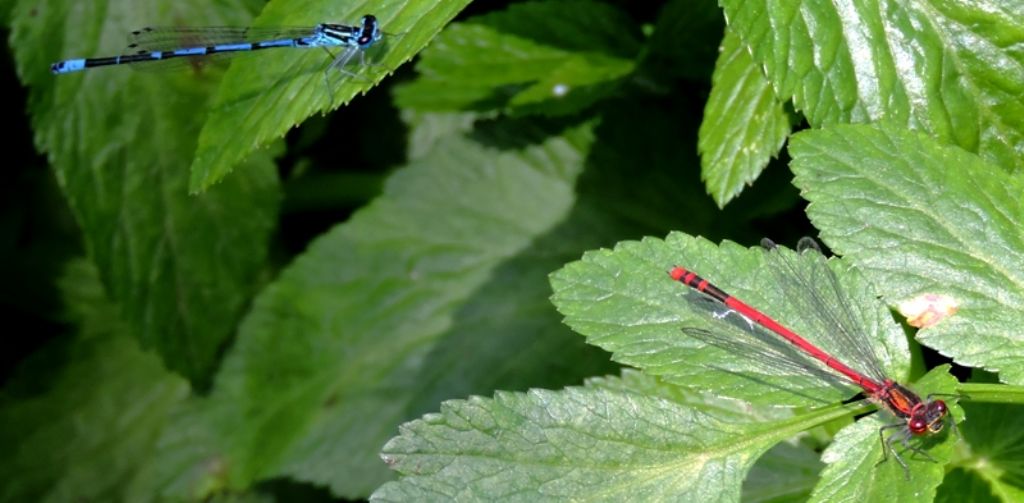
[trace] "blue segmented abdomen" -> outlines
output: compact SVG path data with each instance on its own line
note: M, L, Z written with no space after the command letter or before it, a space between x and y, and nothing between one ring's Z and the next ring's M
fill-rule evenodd
M358 26L324 23L311 28L233 27L145 28L131 32L135 42L128 46L131 53L110 57L69 59L53 63L50 68L53 74L72 73L95 67L164 61L170 59L208 56L223 53L236 53L271 48L294 47L336 47L347 48L342 53L344 62L352 58L348 51L358 49L365 50L382 38L375 15L364 15ZM175 47L174 41L179 40L188 40L186 47Z

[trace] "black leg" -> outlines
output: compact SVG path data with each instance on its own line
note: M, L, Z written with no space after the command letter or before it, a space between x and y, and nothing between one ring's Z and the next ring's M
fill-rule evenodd
M887 439L885 437L885 431L891 429L905 427L905 423L894 423L879 428L879 435L883 450L883 459L876 463L876 467L888 459L888 452L891 451L894 458L904 470L905 479L910 480L910 472L908 467L899 454L895 449L892 444L898 437L902 437L902 441L905 445L908 439L909 431L905 434L896 433L892 435Z

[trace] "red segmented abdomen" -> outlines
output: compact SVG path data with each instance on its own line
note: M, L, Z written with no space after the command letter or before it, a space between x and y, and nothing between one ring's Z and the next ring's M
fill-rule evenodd
M884 389L883 384L875 381L854 370L771 318L722 290L698 275L682 267L676 266L668 272L672 278L716 300L795 345L806 353L822 362L828 367L845 376L859 386L870 395L875 395Z

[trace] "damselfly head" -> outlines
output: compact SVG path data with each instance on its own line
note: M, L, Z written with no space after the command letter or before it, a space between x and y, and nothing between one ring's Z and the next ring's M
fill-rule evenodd
M908 427L911 433L915 435L922 435L928 432L928 424L923 418L919 417L914 417L908 421Z
M361 27L360 34L356 41L359 46L363 48L368 47L378 41L382 38L382 33L379 28L379 25L375 16L368 14L361 17Z
M924 404L923 412L912 415L908 420L907 427L912 435L919 435L932 434L941 432L945 424L945 419L948 414L948 406L941 400L935 400Z

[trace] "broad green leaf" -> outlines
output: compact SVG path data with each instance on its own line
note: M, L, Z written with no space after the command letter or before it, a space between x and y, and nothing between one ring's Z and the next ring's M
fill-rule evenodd
M803 445L784 442L776 445L759 458L750 471L743 484L742 501L746 503L767 503L806 502L818 480L819 474L823 466L819 458L819 453Z
M512 5L508 10L474 18L448 27L425 52L416 66L420 76L416 81L396 87L396 101L400 107L421 110L509 110L520 113L571 114L608 95L620 79L632 71L634 57L639 49L637 33L628 28L633 25L623 13L607 4L585 0L575 0L566 2L532 2Z
M408 159L414 160L430 153L440 141L449 136L457 134L466 134L472 132L475 123L479 118L477 114L468 112L464 113L452 114L423 113L412 110L402 110L402 120L409 125L410 131L407 152Z
M334 494L364 497L390 475L377 453L402 423L436 407L441 400L504 389L559 387L611 370L607 355L570 332L550 304L547 274L584 250L611 243L625 235L681 225L670 213L682 207L694 212L712 208L695 177L685 191L675 186L680 158L671 140L680 137L673 114L627 102L604 116L594 141L590 133L557 121L517 120L481 120L467 128L463 118L419 117L411 137L419 139L416 160L393 176L380 200L319 240L257 302L211 398L167 431L165 460L146 478L172 495L189 494L177 489L210 484L240 489L261 478L283 476L330 486ZM646 167L631 174L620 170L627 159ZM724 228L716 222L689 218L691 225ZM633 189L647 194L643 203L629 203ZM620 119L641 114L642 128ZM436 135L439 127L460 134ZM666 148L641 148L655 141ZM576 182L586 158L586 172Z
M273 495L260 493L254 492L219 494L214 495L205 500L211 503L274 503L280 500Z
M957 391L965 396L970 396L972 402L1013 404L1024 403L1024 386L1015 386L1011 385L982 382L969 382L965 383L961 383Z
M721 0L731 31L739 35L759 66L763 66L776 94L784 101L790 100L815 128L838 123L890 120L925 132L983 156L1010 171L1024 169L1024 53L1018 44L1024 37L1024 12L1018 0L992 0L983 2L858 0L843 2Z
M954 480L947 478L939 489L939 501L954 501L953 496L957 494L971 495L972 501L1024 501L1024 467L1021 463L1021 453L1024 448L1024 413L1024 407L1020 404L987 404L967 403L962 406L970 419L962 424L961 430L965 441L969 444L968 457L960 462L961 470L967 470Z
M722 398L706 393L670 384L661 379L628 367L623 367L619 375L588 378L584 383L585 387L624 393L632 393L651 398L659 398L685 405L697 405L706 409L715 409L721 414L733 413L738 417L762 421L791 419L794 415L792 409L770 406L761 406L729 398Z
M926 294L946 295L960 305L957 314L919 332L916 339L950 357L961 365L982 367L1000 373L1000 379L1007 383L1024 384L1024 335L1019 328L1024 322L1024 210L1024 177L1006 175L1003 170L962 149L942 145L919 133L910 132L891 126L847 126L801 133L791 140L792 168L796 175L795 183L810 202L807 212L829 246L865 272L888 302L896 306Z
M230 478L232 459L229 455L228 439L224 432L243 427L245 420L229 402L204 397L193 396L170 413L166 419L166 424L145 463L141 465L124 489L125 501L141 502L184 501L204 501L216 496L229 497L243 495L253 487L252 481L241 481Z
M6 454L0 459L0 476L4 481L0 494L0 501L41 501L122 500L125 496L124 487L152 452L172 410L188 396L188 382L164 369L157 356L140 350L128 327L117 321L117 310L105 299L94 268L81 261L73 264L65 279L71 310L83 328L82 334L56 341L43 350L8 383L0 397L0 442Z
M561 385L607 367L603 355L588 352L582 341L559 325L547 302L546 274L566 259L562 249L533 243L563 221L573 202L572 188L593 138L588 127L579 127L530 142L527 124L518 124L509 137L523 142L517 147L487 146L462 136L439 139L433 150L390 177L383 195L351 219L318 239L258 297L220 374L211 401L231 404L229 409L246 420L220 424L229 445L226 455L231 485L245 485L254 480L283 475L329 487L335 495L363 498L390 476L376 454L400 423L432 408L443 398L491 390L499 383L512 386ZM219 412L213 411L212 421L221 422Z
M757 460L743 482L742 501L750 503L757 502L783 503L788 501L799 502L806 501L818 480L818 475L823 466L819 459L819 453L804 445L782 442L771 448ZM792 417L791 409L767 406L756 407L748 403L726 399L718 399L669 384L633 369L625 368L620 376L588 379L585 383L587 387L620 392L630 392L650 398L656 397L688 405L698 404L709 407L716 407L722 413L731 412L741 412L744 417L766 420Z
M266 242L275 221L278 192L276 175L266 155L249 160L245 174L198 198L187 195L188 167L208 101L208 74L157 75L120 68L96 69L69 75L51 76L47 66L60 58L117 54L122 51L126 32L168 18L168 7L119 0L84 3L54 0L44 3L24 1L18 5L12 39L21 79L31 87L30 106L37 147L48 155L60 185L82 231L89 258L98 266L106 290L131 324L130 335L140 339L143 346L157 349L169 367L200 383L209 377L219 351L232 333L266 257ZM241 1L214 5L194 3L173 6L189 14L174 20L199 24L242 24L248 17L248 8Z
M619 375L611 376L602 376L590 378L585 381L585 385L589 388L605 390L617 393L632 393L653 398L659 398L685 405L695 401L704 401L710 405L715 398L703 396L696 392L667 383L660 379L643 373L635 369L624 367ZM739 402L731 400L730 404L739 404ZM725 410L733 410L728 407L721 407Z
M962 468L957 468L947 472L938 490L934 502L939 503L958 503L964 501L969 501L973 503L996 503L1008 501L1024 501L1024 495L1017 489L1010 486L1003 486L1012 490L1007 494L1000 494L1001 498L997 498L993 492L993 488L984 480Z
M902 467L889 455L889 459L881 463L883 446L879 434L879 428L900 421L887 414L881 413L863 419L839 432L821 457L828 466L822 473L822 478L809 501L815 502L850 501L869 501L932 502L956 444L961 441L949 425L954 420L947 417L945 431L934 435L911 439L911 445L922 449L935 460L934 462L903 448L898 439L894 445L911 472L912 479L908 482ZM957 381L948 374L948 365L932 371L913 385L923 398L929 393L953 393ZM960 408L950 404L954 417L963 418ZM888 430L888 435L901 435L898 429Z
M847 399L855 393L800 368L778 364L777 357L762 362L749 352L705 344L682 332L685 327L707 330L745 341L741 320L718 319L708 306L693 301L693 291L666 275L672 265L681 265L700 274L710 282L765 313L840 359L855 357L828 346L817 320L806 317L807 306L781 289L777 276L766 265L763 249L744 249L728 241L718 248L705 240L672 233L665 241L649 238L639 242L620 242L614 250L593 251L552 275L553 301L572 329L586 336L588 341L613 353L614 360L641 369L677 385L761 404L784 405L812 405ZM868 284L858 275L835 260L832 264L850 305L852 320L888 374L899 380L905 376L909 357L904 335L875 298ZM834 298L828 278L820 278L806 294L828 303ZM790 257L794 267L803 274L811 274L811 257Z
M607 379L598 388L570 388L560 391L533 390L526 394L498 392L493 399L477 398L444 402L439 413L402 425L401 434L386 444L382 458L403 476L401 480L383 485L374 495L372 501L406 501L411 499L448 500L454 499L536 501L575 499L592 501L655 500L708 501L738 501L744 476L759 455L778 442L806 428L849 413L846 407L832 407L786 420L759 421L741 413L695 401L685 402L646 395L607 385Z
M257 26L312 26L323 21L354 25L363 14L375 14L386 34L382 46L370 53L369 66L354 67L355 77L342 78L340 84L327 84L324 71L329 62L322 50L262 51L259 58L247 58L234 64L221 83L215 104L202 131L192 167L190 190L202 191L221 180L256 149L277 138L316 112L328 113L380 81L419 51L467 4L468 0L401 3L395 0L365 0L350 2L322 0L281 0L269 3L255 22ZM340 142L339 162L344 163L344 144Z
M776 157L791 129L790 118L761 71L737 36L730 31L726 33L715 69L711 92L706 105L700 130L698 146L701 153L702 176L708 191L719 206L723 207L741 192L744 186L752 184L767 165L771 157Z

